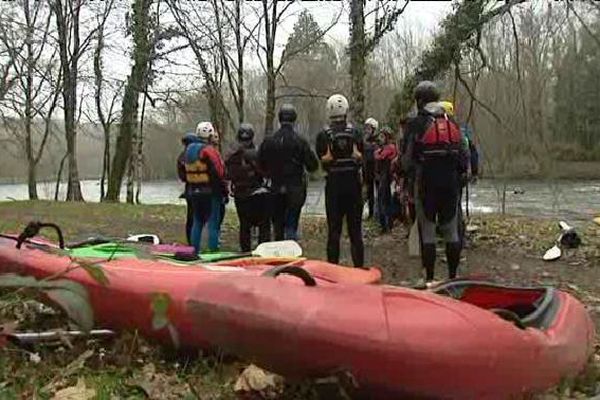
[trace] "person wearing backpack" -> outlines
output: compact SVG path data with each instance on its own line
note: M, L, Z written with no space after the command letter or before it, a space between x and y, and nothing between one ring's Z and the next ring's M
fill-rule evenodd
M362 215L363 205L361 176L363 143L360 132L347 123L348 102L345 97L337 93L327 100L327 115L329 119L329 126L318 134L316 142L316 152L321 161L322 167L327 174L326 179L325 195L327 223L328 228L327 257L330 263L338 264L340 255L340 241L342 230L343 220L346 219L351 248L351 253L354 266L362 268L364 264L364 247L362 235Z
M275 240L293 239L298 240L298 228L301 211L307 197L307 181L306 172L315 172L318 168L318 160L312 151L307 141L294 130L294 124L297 118L297 112L292 104L283 104L279 110L278 117L280 124L280 130L265 138L259 149L259 167L271 181L271 192L272 216Z
M392 162L398 155L396 143L394 142L391 128L387 127L381 128L381 133L383 144L375 151L374 156L376 161L377 181L377 198L379 222L381 227L382 233L387 233L391 231L393 222L392 217L392 195L391 190L392 180Z
M217 251L219 247L219 237L220 205L224 183L224 166L220 155L216 148L210 143L215 132L213 125L209 122L200 122L196 129L197 141L187 146L184 159L185 179L187 186L187 196L191 202L193 214L193 222L190 234L192 245L198 254L201 249L201 237L204 226L208 224L208 251Z
M269 191L258 167L258 153L253 141L255 135L252 125L247 123L242 123L239 128L237 134L238 147L227 158L225 162L226 170L226 175L231 184L231 189L234 199L239 221L239 240L241 252L251 252L251 233L254 226L258 226L259 234L259 243L270 241Z
M421 241L421 258L425 273L425 281L428 286L433 282L436 253L436 224L444 237L449 279L456 277L460 260L461 246L458 227L459 219L459 191L460 183L467 171L460 130L457 124L450 119L439 102L440 96L439 90L433 82L423 81L416 86L414 93L417 109L417 115L411 118L407 124L408 141L403 163L407 171L415 173L415 202L417 218Z
M187 147L198 140L198 139L194 132L187 132L180 141L184 147L177 159L177 171L179 180L185 183L185 187L183 193L178 197L186 200L186 223L185 228L186 234L186 238L188 245L191 245L191 231L193 223L193 211L191 202L187 195L188 189L188 185L186 181L185 160L185 156Z
M369 219L373 218L375 209L375 194L376 190L375 171L375 160L374 153L378 145L378 121L373 118L369 118L365 121L364 128L364 148L363 157L364 161L363 170L364 180L366 191L368 210L368 217Z

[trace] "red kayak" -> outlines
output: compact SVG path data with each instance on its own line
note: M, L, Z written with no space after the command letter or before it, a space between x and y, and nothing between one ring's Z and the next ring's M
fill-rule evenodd
M160 259L144 259L128 258L105 261L98 259L84 259L101 266L109 282L104 287L69 257L57 253L57 247L44 240L34 243L25 244L19 249L15 248L16 241L5 236L0 238L0 273L15 273L41 279L60 275L81 284L87 289L97 326L116 330L138 330L142 335L172 345L171 335L167 329L154 330L152 326L153 315L152 302L155 294L168 294L171 300L168 312L169 319L178 333L179 343L182 347L209 348L213 345L202 335L192 333L192 321L185 307L185 301L191 292L207 279L212 282L211 278L219 279L232 274L249 277L269 273L277 276L281 264L291 263L303 266L321 286L335 285L343 281L364 284L379 282L382 273L376 268L364 269L347 268L315 260L249 258L209 264L180 265ZM280 277L298 286L302 284L295 277Z
M188 297L188 308L194 315L195 329L212 343L252 361L264 368L289 377L319 377L342 371L350 373L369 398L395 399L399 398L492 399L521 398L557 385L561 378L574 375L581 371L593 350L594 326L583 305L569 294L552 288L516 288L475 281L451 281L430 292L389 286L344 284L324 286L307 278L306 274L299 274L309 286L300 286L289 281L257 276L248 277L230 274L222 279L212 277L198 285Z

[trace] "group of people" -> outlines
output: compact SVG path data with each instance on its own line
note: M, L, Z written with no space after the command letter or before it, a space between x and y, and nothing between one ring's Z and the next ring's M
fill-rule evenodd
M369 217L376 216L383 232L389 232L398 217L409 225L415 220L420 231L421 256L427 282L433 281L436 252L436 233L440 231L444 238L450 278L456 277L464 235L461 198L463 188L478 172L477 151L465 125L461 128L455 120L452 102L440 102L440 91L433 82L425 81L418 84L414 93L416 112L401 121L397 142L390 127L381 127L374 118L367 118L362 132L348 121L349 103L341 94L332 95L326 102L327 125L317 136L314 152L306 140L293 129L298 114L292 104L283 104L278 113L280 128L257 147L254 142L255 133L251 124L243 123L238 127L236 148L222 160L218 150L219 136L210 122L199 122L195 133L186 134L181 142L186 147L178 159L179 178L186 184L184 196L188 205L187 237L189 242L199 253L202 230L208 225L208 251L218 251L221 221L229 194L233 196L239 220L239 240L241 251L251 251L252 228L257 227L259 242L288 239L297 240L300 215L307 196L307 174L316 171L320 164L326 175L325 200L328 233L327 258L330 263L339 263L343 221L346 220L353 264L361 269L364 265L364 248L362 231L363 193L366 189Z

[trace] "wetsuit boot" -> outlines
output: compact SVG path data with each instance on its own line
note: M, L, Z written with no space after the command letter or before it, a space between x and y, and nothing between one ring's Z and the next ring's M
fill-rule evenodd
M422 265L425 270L426 274L426 279L425 277L426 282L430 282L434 280L434 274L436 255L436 245L431 243L428 244L423 242L422 247L422 252L421 257L422 261Z
M457 274L458 267L460 262L461 246L461 242L450 242L446 244L446 254L448 265L448 271L449 279L455 279Z

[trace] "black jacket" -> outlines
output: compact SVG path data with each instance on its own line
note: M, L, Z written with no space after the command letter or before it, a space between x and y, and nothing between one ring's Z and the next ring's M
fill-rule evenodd
M312 151L307 140L300 136L293 130L293 126L287 124L282 126L279 130L273 134L266 137L260 147L258 155L259 165L261 169L270 180L271 178L273 187L304 185L306 184L305 171L313 172L317 170L318 166L318 160Z

